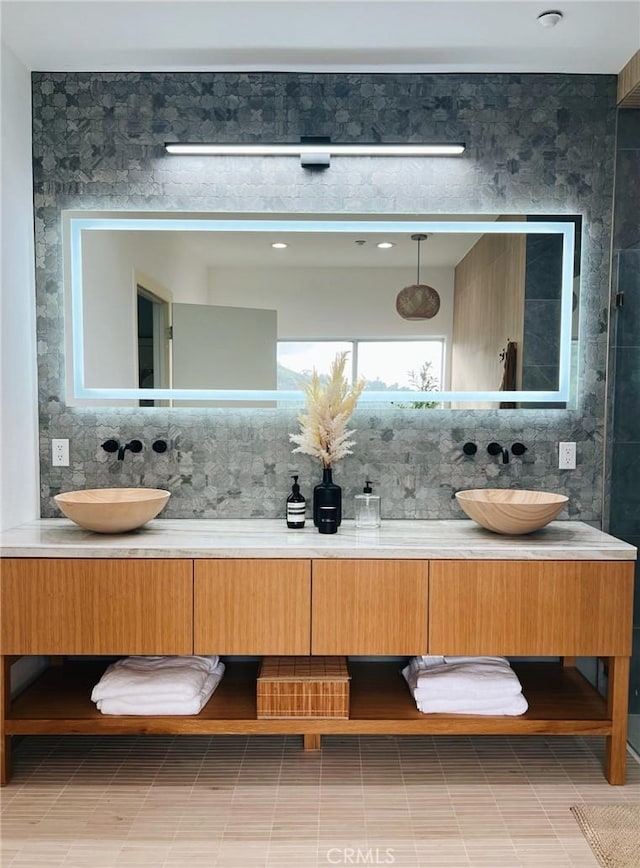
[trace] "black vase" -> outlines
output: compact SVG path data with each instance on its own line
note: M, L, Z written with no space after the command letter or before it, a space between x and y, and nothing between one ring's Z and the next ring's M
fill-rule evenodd
M341 513L342 491L341 487L333 482L332 477L332 468L323 468L323 477L322 482L315 486L313 492L313 519L315 527L319 527L319 521L320 509L328 507L332 509L332 513L335 518L335 527L339 526L341 522Z

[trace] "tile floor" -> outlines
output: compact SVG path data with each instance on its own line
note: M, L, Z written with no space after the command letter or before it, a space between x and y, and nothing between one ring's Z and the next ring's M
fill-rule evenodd
M322 752L304 753L297 737L50 737L25 737L14 752L14 778L2 792L2 868L270 868L327 868L332 865L384 865L444 868L596 868L597 863L568 809L576 803L640 802L640 765L630 756L627 786L609 787L601 771L602 739L565 737L324 737Z

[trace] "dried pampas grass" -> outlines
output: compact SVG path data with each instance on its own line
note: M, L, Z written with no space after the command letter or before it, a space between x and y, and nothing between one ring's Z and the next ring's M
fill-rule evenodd
M331 365L328 381L323 384L319 375L314 368L310 383L302 385L306 395L306 411L298 416L301 434L289 434L290 441L297 444L293 452L307 454L320 459L324 468L328 468L342 458L351 453L355 441L349 439L354 432L346 427L365 384L365 380L359 380L351 389L344 375L348 352L338 353Z

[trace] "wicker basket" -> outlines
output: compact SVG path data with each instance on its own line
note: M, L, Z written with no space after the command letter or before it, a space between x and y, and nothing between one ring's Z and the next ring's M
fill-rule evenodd
M263 657L257 684L257 718L336 718L349 719L349 676L345 657L337 656L303 657L299 656L283 657Z

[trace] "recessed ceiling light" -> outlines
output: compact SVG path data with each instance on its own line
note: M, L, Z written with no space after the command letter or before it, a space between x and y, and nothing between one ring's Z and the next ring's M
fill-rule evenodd
M391 242L385 241L381 242L378 242L376 246L381 249L387 249L391 248L396 245L395 244Z
M275 242L271 244L272 248L277 249L284 249L288 247L288 244L287 244L283 242Z
M543 27L548 28L555 27L563 18L563 12L556 10L549 10L540 14L537 18L538 23Z

